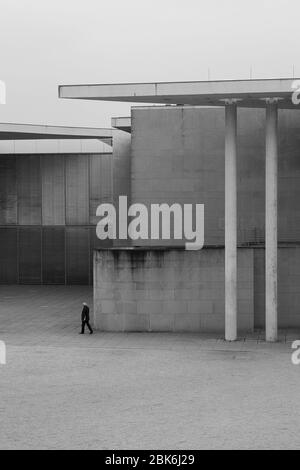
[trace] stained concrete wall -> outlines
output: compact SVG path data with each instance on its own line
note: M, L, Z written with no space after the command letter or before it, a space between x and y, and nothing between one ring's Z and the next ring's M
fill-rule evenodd
M92 256L94 249L113 245L109 242L102 242L97 239L95 226L98 221L96 217L96 209L99 204L106 202L113 202L113 168L112 155L108 153L101 154L24 154L0 155L0 284L92 284L93 278Z
M94 310L96 327L103 331L133 331L206 332L213 331L224 332L224 249L208 249L196 252L172 249L159 249L155 250L139 249L129 250L115 249L95 251L94 256ZM238 323L239 331L252 331L254 323L253 284L253 249L240 249L238 259L239 293L239 314Z
M212 246L224 245L224 109L206 109L194 107L148 107L146 108L133 108L132 115L132 202L144 203L148 206L152 203L205 203L205 243ZM240 245L264 242L265 219L265 110L238 109L238 241ZM279 168L279 241L287 241L300 242L300 218L299 199L300 177L300 111L283 111L279 112L279 143L280 147ZM164 245L169 243L161 240L150 244ZM148 242L139 242L141 246Z

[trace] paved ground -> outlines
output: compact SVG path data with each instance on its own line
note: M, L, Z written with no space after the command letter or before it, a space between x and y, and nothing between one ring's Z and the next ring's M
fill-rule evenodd
M91 301L91 289L83 287L0 287L0 339L7 343L7 366L0 366L0 449L173 449L230 449L234 448L253 449L285 448L294 449L299 447L300 409L298 398L300 387L300 367L291 365L291 341L300 337L300 333L282 332L280 344L265 345L261 332L233 344L227 344L221 339L210 336L154 334L102 334L79 336L77 323L82 300Z

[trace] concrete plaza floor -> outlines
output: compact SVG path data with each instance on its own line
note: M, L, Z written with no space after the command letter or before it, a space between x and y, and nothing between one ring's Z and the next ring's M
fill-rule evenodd
M7 364L0 366L0 449L7 449L271 449L295 449L299 447L300 409L298 398L300 387L300 367L291 364L291 341L300 337L297 332L282 332L280 343L272 345L264 343L262 333L258 332L235 343L227 344L220 338L207 335L165 334L119 334L99 333L82 336L78 335L81 304L83 300L91 302L92 290L87 287L2 287L0 289L0 340L5 341L7 348Z

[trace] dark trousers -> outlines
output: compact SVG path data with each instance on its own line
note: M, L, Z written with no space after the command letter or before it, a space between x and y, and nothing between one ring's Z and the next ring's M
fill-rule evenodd
M85 320L83 321L82 322L82 328L81 332L83 335L85 331L85 327L86 325L91 333L93 332L93 331L90 325L89 321Z

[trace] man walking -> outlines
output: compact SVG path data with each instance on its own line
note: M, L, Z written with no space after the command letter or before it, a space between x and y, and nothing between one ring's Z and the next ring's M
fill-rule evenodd
M85 332L85 326L87 326L90 332L90 334L93 334L93 331L91 327L89 322L90 320L89 308L87 304L85 303L83 303L83 308L81 317L82 323L82 329L80 334L84 334Z

